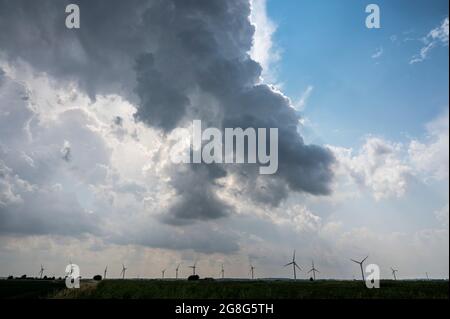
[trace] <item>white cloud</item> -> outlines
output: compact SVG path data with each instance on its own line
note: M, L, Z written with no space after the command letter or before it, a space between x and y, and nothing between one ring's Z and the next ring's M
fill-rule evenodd
M441 209L435 212L435 215L437 219L445 229L449 227L449 204L447 203L448 204Z
M275 46L272 38L277 29L276 24L268 17L267 13L266 0L251 0L251 14L250 18L251 22L255 27L255 33L253 41L253 46L250 53L252 59L260 63L263 68L263 76L265 80L271 82L275 80L275 76L272 67L280 58L280 51Z
M449 114L448 111L443 115L427 125L427 136L424 141L414 140L410 143L408 152L412 164L417 171L425 175L427 179L445 180L449 178Z
M449 17L445 18L440 27L438 27L434 29L429 33L428 37L434 40L439 40L446 45L448 45L449 39Z
M24 202L20 195L16 192L15 187L19 182L17 176L12 176L12 170L8 167L0 160L0 207L5 207L9 205Z
M384 51L383 47L381 47L377 49L375 53L371 56L373 60L374 59L377 59L381 57L383 55Z
M360 186L371 190L375 199L380 200L384 198L395 197L400 197L405 193L411 173L411 169L402 160L401 149L401 145L388 142L380 138L372 137L368 137L361 149L355 154L354 150L336 147L330 147L334 152L340 164L339 170L347 174Z
M375 199L379 200L392 197L402 197L406 192L412 177L416 178L426 183L437 181L444 181L449 179L449 114L447 110L446 113L426 125L426 136L421 139L413 139L408 144L396 143L377 137L366 137L364 144L357 150L333 146L329 146L338 160L335 169L338 179L336 194L340 195L346 183L345 177L348 177L359 186L371 191ZM347 197L354 193L347 191Z
M430 31L427 36L423 38L423 43L424 41L425 46L421 48L420 53L416 55L410 60L410 64L420 63L427 59L430 53L433 49L439 45L448 46L449 40L449 19L448 17L443 20L440 26Z

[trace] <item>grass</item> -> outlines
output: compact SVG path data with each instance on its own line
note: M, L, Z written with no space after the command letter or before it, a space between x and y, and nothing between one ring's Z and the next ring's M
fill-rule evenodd
M177 281L143 280L106 280L97 284L91 283L82 283L82 288L78 290L62 290L55 294L53 298L94 299L449 299L449 281L383 281L380 289L369 290L360 281L320 281L314 282L300 281L296 282L290 281L278 281L274 282L262 281L244 281L240 282L226 281L201 281L197 282Z

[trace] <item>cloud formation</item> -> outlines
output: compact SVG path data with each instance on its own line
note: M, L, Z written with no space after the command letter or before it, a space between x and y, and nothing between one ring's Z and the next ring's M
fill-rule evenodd
M149 0L145 1L131 1L125 5L122 1L79 1L83 17L82 28L76 31L65 29L61 23L63 15L57 13L62 5L49 0L38 4L1 2L2 12L8 12L7 16L1 17L2 27L9 26L13 33L6 38L0 38L0 42L10 60L24 59L37 69L48 73L60 80L74 80L91 96L113 92L137 103L136 119L167 134L197 118L214 127L271 128L280 128L280 143L278 185L296 192L305 192L317 195L330 194L330 185L333 175L331 168L334 159L332 153L322 147L305 145L297 130L299 115L294 111L286 97L268 85L259 83L262 67L250 57L249 53L252 49L255 30L249 19L251 6L248 0L220 1ZM207 174L204 179L201 172L208 169L191 168L187 176L173 176L172 185L182 196L169 211L171 217L184 216L183 220L202 220L226 215L231 211L226 203L215 197L212 186L218 177ZM198 191L184 189L185 178L194 173L204 183ZM223 174L239 174L243 172L250 178L257 178L250 168L230 169L222 167ZM66 145L62 156L68 162L74 150ZM100 14L106 4L110 9L108 15ZM271 197L271 190L267 188L265 196ZM33 42L25 34L34 34Z
M29 271L30 260L36 262L34 252L47 262L66 263L69 254L85 262L82 268L95 274L103 263L131 261L130 270L145 275L160 275L148 265L176 264L181 260L194 260L197 254L204 258L202 268L215 275L217 259L229 261L238 277L247 272L248 256L265 262L270 275L288 276L279 266L280 261L291 257L292 249L300 248L299 257L307 264L313 256L329 276L352 278L343 256L364 254L369 242L380 261L417 255L406 263L414 276L418 259L443 260L435 271L448 272L448 207L435 215L447 229L429 229L411 236L376 234L366 229L348 230L339 219L338 209L313 195L328 195L332 188L333 164L338 164L354 182L373 193L377 199L402 196L411 175L449 176L441 148L446 146L444 130L430 128L429 137L415 140L411 147L375 138L369 139L361 150L332 152L320 146L306 145L298 131L300 117L287 97L267 83L267 67L274 59L271 35L275 28L264 15L264 0L253 0L253 14L250 22L250 2L242 0L79 0L83 24L79 31L64 28L64 9L69 0L16 1L0 0L0 30L0 54L0 258L2 271ZM256 167L245 165L172 165L167 154L177 127L189 127L191 119L199 119L213 127L277 127L280 131L280 170L276 176L260 176ZM348 211L351 215L353 202L346 199ZM392 256L386 257L386 246L392 247ZM304 96L304 103L313 88L308 88ZM410 148L411 158L403 157Z
M348 149L336 147L331 147L334 151L339 160L342 169L361 187L370 189L376 199L379 200L393 196L398 197L402 196L405 192L408 185L408 180L412 173L411 169L403 160L400 145L396 145L380 138L373 137L369 137L356 155L352 149Z
M437 180L448 180L449 176L449 115L448 110L445 113L427 125L427 133L426 138L422 141L416 139L416 140L411 141L408 151L412 164L417 170L426 175Z
M428 57L431 51L436 47L440 45L448 47L449 39L449 19L450 18L446 17L439 27L437 27L429 32L422 40L425 45L421 48L420 53L416 55L410 60L410 64L414 64L419 63L425 61Z
M349 177L359 186L370 191L377 200L388 198L403 197L414 178L424 183L448 181L449 175L449 120L448 109L444 113L426 125L426 132L422 138L415 138L406 143L397 143L378 137L370 136L366 138L360 149L345 148L333 146L329 146L338 160L336 167L337 175Z

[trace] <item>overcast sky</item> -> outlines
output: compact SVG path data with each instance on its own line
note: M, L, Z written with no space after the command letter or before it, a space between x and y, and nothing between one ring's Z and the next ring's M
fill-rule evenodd
M0 276L37 275L43 263L48 275L62 275L69 260L79 265L84 278L102 273L107 264L111 277L118 277L124 262L130 277L160 277L162 270L168 268L166 277L174 276L177 264L182 263L182 276L191 272L187 267L197 261L199 275L218 277L223 263L228 277L249 277L249 263L256 267L256 277L291 277L291 269L283 268L297 249L297 262L307 270L313 259L323 278L354 278L360 269L349 261L370 255L368 262L380 265L383 277L391 278L390 267L399 269L398 278L449 277L449 198L448 1L378 1L382 15L382 29L370 30L365 27L365 1L343 1L245 0L80 0L81 29L65 28L65 8L71 1L0 1ZM279 170L274 176L262 176L255 165L181 165L170 162L170 149L177 137L177 128L188 128L196 118L217 128L234 127L279 128Z

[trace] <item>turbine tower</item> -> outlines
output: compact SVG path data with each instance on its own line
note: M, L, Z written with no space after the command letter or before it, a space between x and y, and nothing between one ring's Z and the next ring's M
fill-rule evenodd
M254 272L256 268L251 264L250 265L250 269L251 279L254 280Z
M221 269L221 278L224 279L225 272L224 265L225 264L222 264Z
M41 263L40 273L39 271L40 277L41 280L43 276L43 274L45 269Z
M193 266L189 266L189 268L193 269L193 274L195 277L196 273L197 263L196 261Z
M391 268L392 273L395 281L396 279L397 281L397 278L396 273L399 271L393 268Z
M123 263L122 266L122 270L120 275L122 276L122 279L125 279L125 274L127 269Z
M104 271L104 275L103 279L106 279L108 267L107 265Z
M176 279L178 279L179 275L179 271L181 264L178 264L178 265L175 270L176 272Z
M161 271L162 275L162 279L166 279L165 278L166 269L165 269Z
M312 266L311 271L310 269L308 273L312 273L311 272L313 273L313 278L315 282L316 279L316 272L319 273L321 272L315 268L314 261L312 261Z
M292 265L293 267L294 280L298 279L297 278L297 269L302 270L300 266L296 263L296 251L294 251L292 262L289 263L284 266L285 267L287 267Z
M360 265L361 272L363 281L365 281L365 276L363 268L363 263L367 260L369 256L368 256L361 261L359 261L352 259L350 260Z

